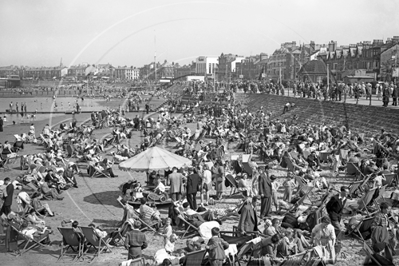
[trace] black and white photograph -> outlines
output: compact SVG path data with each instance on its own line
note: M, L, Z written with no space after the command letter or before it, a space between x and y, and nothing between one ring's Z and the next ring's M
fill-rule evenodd
M90 265L103 266L399 266L399 0L112 0L0 0L0 265L9 266Z

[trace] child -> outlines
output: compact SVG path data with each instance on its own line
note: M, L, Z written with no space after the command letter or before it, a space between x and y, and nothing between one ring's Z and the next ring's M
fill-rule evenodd
M162 230L160 234L160 235L164 237L164 245L166 245L167 241L173 233L173 232L171 224L172 221L171 218L167 218L166 221L165 227Z
M211 229L212 237L209 241L207 246L205 247L208 251L210 263L211 266L222 266L224 260L226 256L224 250L228 248L229 248L229 244L226 241L219 237L220 228L215 227Z
M280 185L277 181L275 175L271 175L270 177L271 181L272 191L272 198L274 203L276 207L276 210L278 213L279 209L279 204L277 195L278 189Z
M289 174L287 177L286 181L284 181L283 185L285 189L283 197L283 201L284 200L288 202L291 203L292 197L292 192L296 185L292 174Z

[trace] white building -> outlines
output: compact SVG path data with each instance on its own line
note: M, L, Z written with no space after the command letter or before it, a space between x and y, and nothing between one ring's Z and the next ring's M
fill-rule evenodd
M211 57L201 56L196 59L196 69L195 73L198 74L205 75L213 75L215 72L217 68L218 62L218 58L216 57Z
M239 56L237 56L235 60L231 62L231 67L230 72L236 72L236 65L237 63L241 63L244 59L245 61L245 57Z
M128 80L138 80L139 78L139 71L140 73L139 69L131 67L129 68L125 68L125 78Z

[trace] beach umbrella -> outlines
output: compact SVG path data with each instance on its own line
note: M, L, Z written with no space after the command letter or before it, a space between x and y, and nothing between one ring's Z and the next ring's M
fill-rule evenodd
M192 164L191 160L168 151L159 147L152 147L123 162L119 163L119 169L124 170L139 171L143 171L156 170L154 171L165 170L175 167L179 168L189 166Z

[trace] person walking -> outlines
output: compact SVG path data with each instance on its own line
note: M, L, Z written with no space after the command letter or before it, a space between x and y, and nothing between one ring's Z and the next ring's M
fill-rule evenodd
M3 132L3 124L4 122L2 117L0 115L0 132Z
M198 174L196 170L194 168L190 168L189 170L189 174L187 180L187 193L186 197L191 209L196 210L197 210L197 204L196 199L197 193L201 186L201 178Z
M181 199L182 194L183 176L182 174L177 172L177 168L175 166L173 169L173 173L169 175L169 181L171 198L173 201L177 201Z
M332 197L328 203L326 205L326 209L330 219L331 219L331 223L334 227L335 231L335 235L338 237L341 231L341 224L340 226L342 211L347 199L347 195L349 191L349 190L346 186L342 186L340 190L341 192L338 194Z
M146 237L144 233L140 231L141 223L140 221L135 221L133 226L133 230L130 231L126 233L125 242L124 246L128 251L128 260L132 259L141 258L142 256L142 250L146 248L147 248L148 243L147 245Z
M11 212L11 208L13 200L14 186L11 182L10 178L8 177L7 176L4 180L4 185L7 187L4 189L3 196L3 205L0 212L0 215L4 213L6 215L7 215Z
M261 167L259 171L260 172L259 181L259 193L261 197L261 203L260 218L262 219L268 216L270 211L271 206L272 194L272 188L271 181L268 175L265 171L264 167Z

